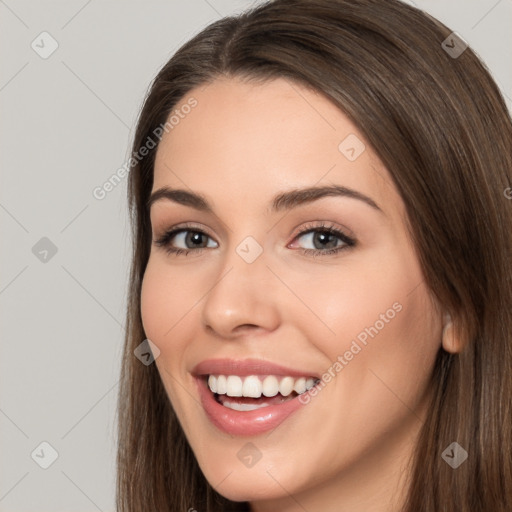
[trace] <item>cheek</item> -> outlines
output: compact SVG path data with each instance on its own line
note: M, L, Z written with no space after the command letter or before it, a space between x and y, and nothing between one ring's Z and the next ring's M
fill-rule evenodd
M331 329L314 330L310 322L303 321L303 329L322 352L328 356L331 374L343 375L334 386L344 397L359 397L359 403L379 407L385 403L396 402L400 407L398 396L412 406L421 398L427 384L440 343L441 329L439 320L431 302L428 290L422 280L422 274L419 266L410 253L390 252L368 261L362 261L350 266L350 273L333 273L331 279L313 287L309 296L311 309L321 312L321 321Z
M190 315L194 313L197 302L205 292L199 280L191 278L190 272L170 267L163 258L151 256L143 278L141 292L141 314L145 333L149 338L173 340L177 340L176 331L180 329Z
M375 432L395 429L411 413L421 418L436 355L440 346L440 329L428 299L428 290L422 285L413 292L400 295L393 293L388 296L383 293L374 294L357 315L357 322L346 315L346 325L350 325L351 336L344 336L336 350L332 352L332 360L341 355L344 359L343 366L335 385L339 397L348 410L362 422L368 422L377 427ZM357 435L357 429L350 433ZM351 426L357 427L358 421Z
M141 317L146 336L157 344L164 353L172 340L173 344L181 338L176 335L181 326L180 319L190 311L197 300L197 294L194 294L194 288L191 282L185 283L184 277L180 277L180 272L170 272L164 263L150 259L143 278L141 290Z
M165 306L170 297L166 297L165 286L162 286L162 276L158 276L158 274L149 262L143 278L141 290L141 316L145 334L149 339L154 340L160 339L164 331L164 327L163 323Z
M195 311L193 307L201 295L199 290L195 290L193 282L185 279L183 272L171 271L164 261L150 258L142 281L140 306L143 326L146 337L158 346L160 354L155 363L162 378L163 384L175 410L179 412L183 410L183 404L181 404L179 391L183 385L176 387L176 382L182 379L183 360L187 349L187 335L185 331L187 323Z
M376 340L372 353L371 368L392 390L412 407L424 391L431 374L436 356L441 344L441 324L429 299L428 289L423 284L402 299L403 310L385 328Z
M328 274L318 275L310 281L307 298L310 309L317 312L324 325L330 329L330 334L326 328L322 330L322 335L311 333L311 339L316 340L323 345L323 350L335 359L337 355L349 349L352 341L357 338L363 343L371 338L371 334L389 332L391 324L398 324L408 315L404 312L406 304L415 296L411 291L423 281L420 268L407 252L398 252L385 247L379 251L370 251L362 256L358 255L346 260L346 264ZM424 310L424 303L416 305Z

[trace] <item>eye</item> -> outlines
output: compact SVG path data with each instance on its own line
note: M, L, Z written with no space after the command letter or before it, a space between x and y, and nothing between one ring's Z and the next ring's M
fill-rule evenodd
M204 247L216 247L216 245L209 244L206 241L206 246L204 245L205 239L210 238L204 231L192 225L187 224L183 226L173 229L164 233L163 236L158 239L154 242L157 246L165 248L167 253L177 255L182 254L187 255L192 251L199 254ZM176 242L178 244L185 245L185 247L175 247Z
M306 255L319 256L334 254L353 247L357 241L332 225L309 223L295 236L294 241L302 238L308 243L313 245L313 249L299 247L299 250ZM168 254L179 255L181 254L186 256L191 252L197 255L201 253L203 248L207 248L218 247L211 237L201 229L191 224L187 224L167 231L161 237L154 241L155 245L159 247L163 247ZM182 245L182 247L176 247L176 245ZM288 247L293 246L292 242Z
M299 248L306 255L315 257L335 254L343 250L348 249L356 244L356 240L350 237L340 230L335 228L332 224L328 225L322 223L319 225L309 224L296 236L294 240L303 239L308 244L313 246L313 248Z

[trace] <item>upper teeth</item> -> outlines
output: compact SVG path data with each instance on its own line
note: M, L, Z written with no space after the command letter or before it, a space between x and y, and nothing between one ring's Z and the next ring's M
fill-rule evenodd
M208 379L208 386L213 393L224 394L234 397L249 397L258 398L262 396L271 397L275 396L279 393L284 396L288 396L294 391L301 394L310 389L315 385L316 380L313 378L308 378L304 377L296 378L288 376L284 377L278 377L271 375L261 378L255 375L243 377L232 375L227 376L223 375L214 376L210 375Z

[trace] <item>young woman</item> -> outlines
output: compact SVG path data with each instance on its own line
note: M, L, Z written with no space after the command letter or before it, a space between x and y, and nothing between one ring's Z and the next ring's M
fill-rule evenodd
M119 400L118 511L397 512L504 512L512 510L512 280L512 123L500 91L473 51L451 30L419 10L395 0L277 0L212 24L180 48L154 79L140 116L133 145L134 163L128 180L134 244L126 341Z

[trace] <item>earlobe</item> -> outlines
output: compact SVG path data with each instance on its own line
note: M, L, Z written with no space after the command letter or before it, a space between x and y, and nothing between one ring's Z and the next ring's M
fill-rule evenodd
M461 352L463 347L461 341L456 334L451 316L445 312L444 317L442 337L442 345L445 351L455 354Z

